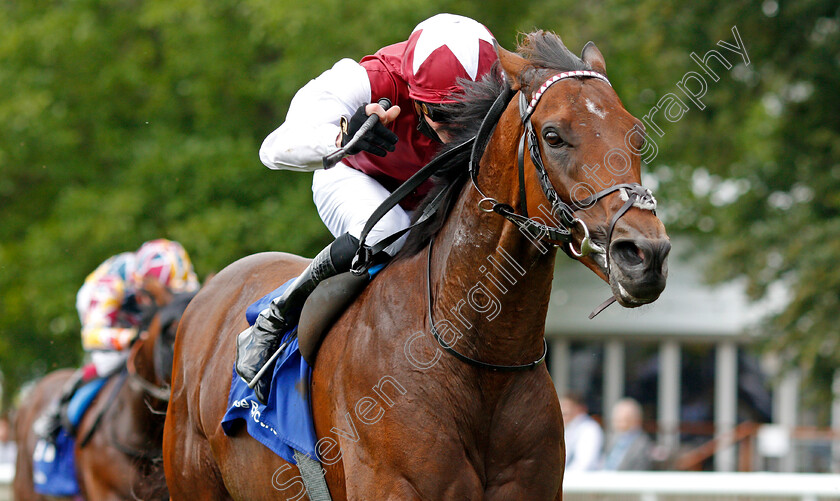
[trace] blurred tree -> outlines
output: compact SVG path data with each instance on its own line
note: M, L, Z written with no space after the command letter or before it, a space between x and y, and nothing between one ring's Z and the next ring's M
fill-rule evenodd
M714 218L713 231L721 243L713 273L714 278L746 276L752 297L765 297L771 284L782 283L788 290L789 304L766 324L766 349L779 354L790 364L801 368L806 375L810 396L824 402L831 398L833 374L840 365L839 332L835 319L840 308L840 271L835 264L840 257L840 123L837 113L840 105L840 6L837 2L809 0L790 3L769 0L729 4L719 16L740 27L755 64L745 75L746 83L756 82L752 91L733 97L742 99L730 124L731 138L724 145L732 148L732 161L708 167L710 190L704 197ZM740 195L735 202L720 195L734 186Z

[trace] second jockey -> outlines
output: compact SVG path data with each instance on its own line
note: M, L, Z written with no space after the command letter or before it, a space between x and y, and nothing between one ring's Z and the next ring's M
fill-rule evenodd
M265 139L260 150L261 161L270 168L315 172L312 186L314 201L320 216L336 240L318 254L300 276L258 316L253 326L238 335L235 369L242 379L250 383L279 347L281 334L296 324L305 299L323 279L350 270L363 227L373 212L398 186L431 160L449 138L447 131L448 118L442 105L455 102L454 95L461 90L460 80L476 81L491 71L497 59L493 35L485 26L469 18L448 14L439 14L417 25L408 40L385 47L358 62L345 58L300 89L292 100L285 122ZM410 212L430 188L425 185L384 216L369 233L365 242L372 245L410 224ZM323 157L334 152L354 136L368 116L378 114L380 121L345 159L329 170L320 169ZM264 404L267 400L270 378L259 379L254 388L257 398ZM404 243L404 237L383 250L389 256L394 256ZM386 111L376 101L386 97L394 105Z
M67 381L59 398L54 401L36 423L35 432L44 439L52 440L62 424L60 414L62 405L66 404L81 385L97 377L106 377L123 367L128 355L129 347L139 334L143 305L150 300L142 295L143 283L148 280L154 280L174 293L197 291L200 285L187 253L180 243L164 239L145 242L136 252L125 252L109 258L97 267L87 278L77 294L76 305L82 326L81 333L83 349L89 353L91 362L80 369Z

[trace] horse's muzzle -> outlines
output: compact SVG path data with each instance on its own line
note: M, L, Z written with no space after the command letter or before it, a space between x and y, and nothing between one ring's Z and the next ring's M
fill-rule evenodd
M625 238L614 240L609 247L610 257L610 285L616 298L621 305L627 307L634 307L649 303L657 299L665 287L668 273L667 258L671 248L670 241L666 238L653 239L649 238Z

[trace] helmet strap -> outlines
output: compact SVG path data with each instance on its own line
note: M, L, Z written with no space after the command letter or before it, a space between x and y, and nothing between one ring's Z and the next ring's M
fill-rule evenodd
M442 144L443 142L434 129L429 124L425 118L422 114L418 116L418 121L417 130L426 136L434 141Z

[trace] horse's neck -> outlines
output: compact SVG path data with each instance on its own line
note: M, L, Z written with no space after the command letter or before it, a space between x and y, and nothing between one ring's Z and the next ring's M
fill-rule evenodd
M485 362L506 365L524 364L538 359L544 349L543 338L556 252L553 247L533 242L498 214L481 212L477 207L481 195L469 184L464 188L447 222L436 239L432 257L432 290L434 305L435 323L463 336L455 345L456 349ZM517 183L492 182L500 176L489 175L482 189L490 196L510 202L516 197Z

